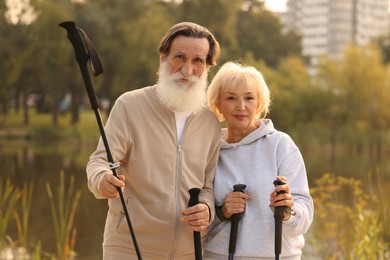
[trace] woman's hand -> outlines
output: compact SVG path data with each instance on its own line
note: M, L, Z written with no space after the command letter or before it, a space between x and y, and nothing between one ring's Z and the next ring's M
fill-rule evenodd
M224 204L222 208L222 212L225 218L229 218L234 214L236 214L244 212L245 210L247 200L251 200L251 195L250 193L236 192L231 192L226 194Z
M277 176L277 179L287 183L283 185L279 185L275 186L275 190L274 191L270 193L270 207L285 206L290 207L288 208L293 208L294 204L294 200L292 194L291 196L290 188L287 181L287 178L283 176ZM292 215L285 211L284 214L284 221L288 220L290 217ZM277 194L281 191L284 191L284 193Z

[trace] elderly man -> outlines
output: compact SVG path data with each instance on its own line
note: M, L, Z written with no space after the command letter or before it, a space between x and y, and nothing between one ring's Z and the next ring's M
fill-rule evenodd
M208 69L215 64L220 52L219 44L210 31L200 25L184 21L171 27L161 41L159 49L160 59L159 77L157 84L122 94L116 101L105 126L106 135L114 158L120 162L119 178L114 177L109 167L104 146L101 138L96 150L91 156L87 166L88 186L96 198L108 199L109 208L105 226L103 252L103 259L136 259L136 254L116 188L122 188L124 196L142 257L146 259L194 259L193 231L204 232L214 217L213 179L219 153L221 133L219 121L205 106ZM195 187L201 189L199 196L199 204L187 208L189 197L188 190Z

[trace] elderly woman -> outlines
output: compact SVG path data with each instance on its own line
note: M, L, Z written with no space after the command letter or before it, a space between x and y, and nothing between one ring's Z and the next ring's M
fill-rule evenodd
M216 202L217 217L210 227L207 239L204 245L204 259L226 259L229 254L228 246L231 228L231 223L230 219L233 214L241 213L241 219L238 226L235 259L275 259L274 244L274 233L275 222L273 210L275 206L284 206L284 217L282 227L282 259L300 259L304 242L303 234L309 229L312 221L314 208L312 199L310 195L304 161L298 148L287 134L275 129L271 120L265 118L269 111L270 101L270 93L262 75L256 68L229 62L223 65L213 79L208 89L208 104L211 109L221 121L225 120L227 127L223 131L220 154L214 182L214 190ZM244 192L233 192L233 186L238 183L247 185ZM274 186L274 180L282 180L287 184Z

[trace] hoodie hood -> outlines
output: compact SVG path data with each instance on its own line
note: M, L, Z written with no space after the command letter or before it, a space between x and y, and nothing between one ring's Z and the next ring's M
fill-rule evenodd
M227 134L227 128L223 128L222 131L221 150L234 148L252 143L265 136L273 133L277 131L276 130L271 120L269 119L259 119L260 123L260 124L259 128L249 134L240 141L241 142L235 143L227 143L224 139L224 138Z

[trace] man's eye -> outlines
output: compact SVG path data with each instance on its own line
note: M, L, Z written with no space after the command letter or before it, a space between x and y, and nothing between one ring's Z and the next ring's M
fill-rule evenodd
M184 55L176 55L175 58L181 60L183 60L185 58Z
M205 60L201 58L197 58L194 60L195 62L196 63L204 64L205 62Z

